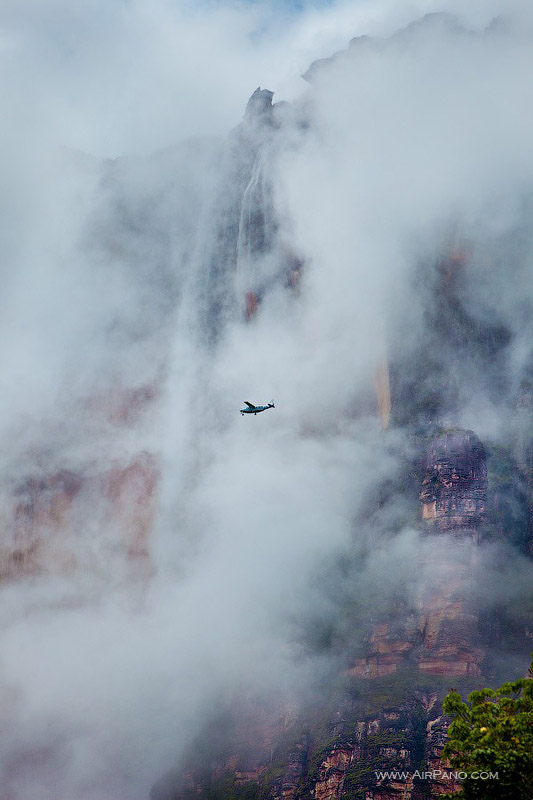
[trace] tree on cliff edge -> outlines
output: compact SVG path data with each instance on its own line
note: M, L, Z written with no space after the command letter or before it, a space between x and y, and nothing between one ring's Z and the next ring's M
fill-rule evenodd
M470 693L466 704L457 692L453 691L446 696L443 705L444 712L453 718L448 730L448 741L443 752L454 770L464 772L467 776L460 791L446 797L456 800L531 800L533 796L533 659L529 672L529 677L506 683L496 690L484 689ZM488 778L486 773L497 773L497 778Z

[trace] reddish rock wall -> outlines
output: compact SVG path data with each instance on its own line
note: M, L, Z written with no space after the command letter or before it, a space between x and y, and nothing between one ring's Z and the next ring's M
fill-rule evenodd
M148 574L150 570L148 545L155 511L155 500L159 478L159 468L156 457L145 451L113 458L114 430L134 429L158 395L158 387L148 386L90 398L77 409L79 420L86 422L88 412L95 438L105 447L106 440L110 438L109 457L67 468L47 467L42 458L35 457L35 466L25 478L12 483L11 492L4 499L2 510L2 541L0 545L0 578L13 580L29 574L59 574L77 569L98 570L104 563L106 569L115 567L118 573L134 572Z

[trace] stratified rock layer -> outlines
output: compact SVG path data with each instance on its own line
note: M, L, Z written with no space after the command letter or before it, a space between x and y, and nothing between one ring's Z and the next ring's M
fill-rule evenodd
M423 519L441 531L467 529L477 529L485 516L487 499L487 465L485 448L473 431L454 430L445 433L435 439L428 448L425 474L420 495Z

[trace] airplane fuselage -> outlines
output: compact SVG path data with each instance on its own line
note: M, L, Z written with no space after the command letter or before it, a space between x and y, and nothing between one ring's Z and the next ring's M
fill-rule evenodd
M240 410L241 415L248 414L256 414L264 411L274 407L273 403L268 405L262 406L248 407Z

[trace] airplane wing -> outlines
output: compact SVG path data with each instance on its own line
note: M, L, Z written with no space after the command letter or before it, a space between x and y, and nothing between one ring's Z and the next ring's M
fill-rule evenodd
M247 406L252 409L255 408L256 408L256 406L247 401L244 401Z

